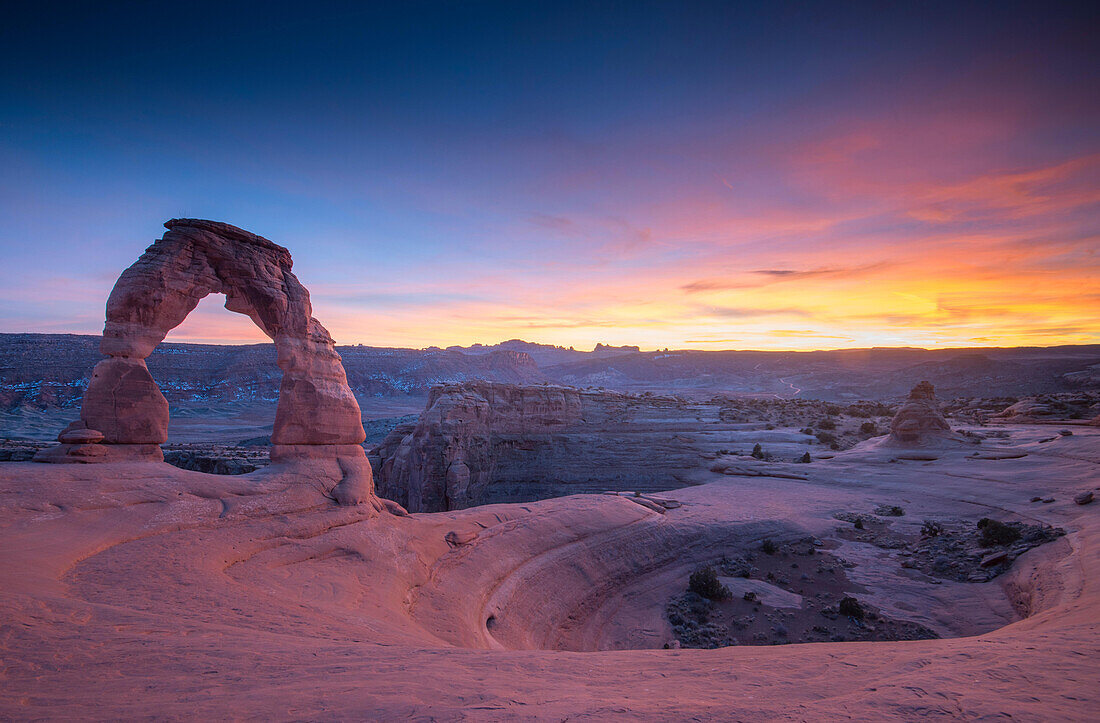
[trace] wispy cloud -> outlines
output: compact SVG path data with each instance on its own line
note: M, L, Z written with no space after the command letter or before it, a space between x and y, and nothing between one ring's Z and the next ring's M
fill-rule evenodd
M755 288L783 282L792 282L808 279L833 278L854 278L870 274L890 266L885 262L849 267L829 267L809 269L762 269L745 272L740 279L713 278L700 280L685 284L680 288L690 293L720 290Z
M717 306L699 307L699 312L703 315L726 318L746 318L774 316L811 317L812 313L805 309L792 307L780 308L729 307Z
M317 315L340 342L409 346L487 343L518 336L580 347L600 341L653 347L727 344L779 349L896 344L936 345L1100 342L1100 152L1094 130L1100 124L1095 97L1023 60L1025 49L1013 48L1008 64L975 57L938 75L920 62L899 64L903 74L864 67L842 81L778 88L769 83L720 103L721 83L667 112L636 113L608 96L604 118L575 117L550 103L526 123L493 126L485 109L431 124L420 108L372 134L364 131L367 115L295 119L311 132L298 135L286 114L311 103L254 115L243 127L220 127L215 119L173 127L87 122L63 135L31 124L0 146L0 240L7 262L0 271L0 329L98 331L109 286L173 214L212 216L249 226L290 248ZM227 313L211 298L171 335L174 339L262 341L263 337L246 318ZM515 106L494 109L510 119Z

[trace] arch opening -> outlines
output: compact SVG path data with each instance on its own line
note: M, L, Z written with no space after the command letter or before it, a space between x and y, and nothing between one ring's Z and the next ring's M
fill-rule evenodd
M167 441L169 404L149 371L145 359L209 294L225 294L225 309L248 316L276 345L276 364L282 372L271 441L271 462L295 466L307 461L328 460L327 473L340 482L332 491L341 502L354 503L374 498L370 468L360 444L365 438L359 407L347 383L346 374L328 331L313 317L309 294L292 272L290 251L264 238L223 223L194 219L174 219L164 224L168 231L119 277L107 301L105 326L100 348L105 358L96 365L83 398L80 419L59 435L60 446L40 455L40 461L74 462L163 461L160 445Z
M146 360L149 371L169 403L168 440L162 447L165 462L183 469L223 475L242 475L257 471L270 463L270 441L282 372L276 364L276 353L270 339L247 317L224 309L225 295L213 293L202 299L181 324L169 332ZM186 351L186 359L199 361L182 366L179 362L181 351Z

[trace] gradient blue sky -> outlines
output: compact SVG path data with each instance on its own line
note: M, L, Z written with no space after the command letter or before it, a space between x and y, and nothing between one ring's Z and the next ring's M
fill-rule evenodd
M1097 4L763 3L90 3L15 6L0 29L0 331L98 332L113 279L177 216L222 219L290 247L298 275L313 294L315 313L341 343L414 346L489 343L512 337L588 348L597 341L654 348L827 348L878 345L961 346L1100 342L1100 66ZM259 331L209 298L170 338L215 341L260 341Z

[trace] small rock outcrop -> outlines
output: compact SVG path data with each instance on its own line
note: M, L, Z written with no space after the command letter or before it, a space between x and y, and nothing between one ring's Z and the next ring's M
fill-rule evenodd
M1049 420L1057 420L1059 416L1051 404L1040 401L1035 398L1028 398L1017 402L995 415L996 418L1019 423L1025 423Z
M1053 423L1088 424L1100 411L1100 395L1093 391L1084 391L1037 395L1019 400L994 416L997 420L1017 424L1040 424Z
M953 436L949 425L942 413L935 398L933 385L925 380L914 387L891 421L888 441L895 444L912 445L920 445L935 441L949 438Z
M119 277L107 302L105 327L99 350L107 357L96 365L83 398L80 419L59 435L60 445L37 456L41 462L95 462L129 460L162 461L160 446L167 441L169 406L144 361L170 330L179 325L205 295L224 293L226 309L249 316L275 343L282 376L272 438L272 462L289 464L312 463L320 475L336 479L331 493L343 504L373 500L372 473L360 444L365 438L359 407L329 333L313 316L309 293L292 272L290 251L266 239L227 224L197 219L174 219L164 224L168 231Z

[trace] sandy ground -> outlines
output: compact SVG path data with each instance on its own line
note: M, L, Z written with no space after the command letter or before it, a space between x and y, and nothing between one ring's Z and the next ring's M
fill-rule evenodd
M707 485L665 493L684 504L661 515L623 496L589 495L401 518L334 506L306 479L273 467L245 476L221 477L154 464L71 466L14 463L0 465L0 718L498 719L527 718L806 720L1008 716L1023 720L1094 719L1100 699L1100 504L1074 505L1073 494L1100 486L1100 430L1082 428L1048 443L1050 428L1014 426L1006 439L987 442L1007 459L972 459L973 448L934 449L933 460L906 460L870 443L797 468L806 480L714 474ZM855 566L846 571L863 600L889 615L934 629L944 639L903 642L824 643L697 650L661 650L671 635L664 607L697 565L759 545L762 539L792 540L818 535ZM901 504L908 514L891 524L919 526L923 518L1027 520L1064 527L1068 535L1022 555L1007 573L986 584L937 581L901 566L896 552L838 537L836 513L870 512L879 504ZM1049 505L1029 502L1035 496L1056 498Z

